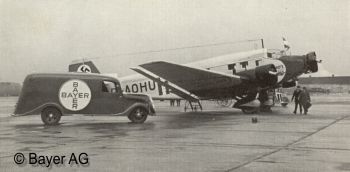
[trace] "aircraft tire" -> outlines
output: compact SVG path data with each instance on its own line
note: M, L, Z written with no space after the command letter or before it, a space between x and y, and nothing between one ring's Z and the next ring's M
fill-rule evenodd
M241 109L244 114L254 114L258 112L259 111L258 108L243 108Z
M128 116L128 119L133 123L144 123L146 120L148 115L148 111L145 108L141 107L137 107L135 108L134 108Z
M41 114L41 118L44 124L47 125L56 125L58 124L60 120L62 115L61 111L54 107L46 107L46 108L42 110Z

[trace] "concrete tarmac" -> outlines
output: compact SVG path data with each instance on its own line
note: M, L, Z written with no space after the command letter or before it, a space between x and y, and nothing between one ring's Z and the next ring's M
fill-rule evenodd
M149 117L144 124L131 124L126 117L100 116L83 116L79 115L62 117L60 126L44 127L39 116L11 117L7 115L0 116L0 171L67 171L209 171L333 171L350 171L350 107L348 103L313 104L308 115L292 115L292 104L287 107L275 107L272 113L262 113L258 115L245 115L239 110L228 108L222 108L210 103L205 105L207 110L200 112L180 112L183 107L168 107L168 103L159 103L157 116ZM28 161L29 153L46 156L66 156L65 163L46 167L42 165L31 165ZM89 164L67 164L72 152L76 155L85 152L88 156ZM14 155L19 152L23 153L26 159L23 165L17 165L14 161ZM10 107L2 107L2 114L9 114ZM258 117L258 123L252 123L251 117Z

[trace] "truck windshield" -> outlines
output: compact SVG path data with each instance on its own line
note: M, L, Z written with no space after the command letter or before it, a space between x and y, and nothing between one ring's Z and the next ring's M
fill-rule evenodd
M102 84L102 90L103 92L114 93L118 93L119 87L120 86L115 83L111 81L103 81Z

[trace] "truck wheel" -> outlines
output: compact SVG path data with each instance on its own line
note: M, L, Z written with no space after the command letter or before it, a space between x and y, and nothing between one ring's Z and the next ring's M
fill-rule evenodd
M128 116L129 120L134 123L142 123L147 119L148 113L148 112L145 108L141 107L136 107L135 109L131 111L131 112Z
M48 107L44 109L41 113L41 118L44 124L47 125L57 125L61 118L62 113L56 108L54 107Z

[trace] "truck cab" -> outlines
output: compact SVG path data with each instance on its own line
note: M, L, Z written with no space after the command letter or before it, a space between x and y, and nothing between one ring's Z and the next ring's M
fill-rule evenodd
M14 116L21 116L26 115L41 114L42 121L47 125L57 125L61 117L61 116L77 114L94 115L116 115L127 116L133 123L142 123L146 120L148 115L154 115L155 113L154 106L152 100L149 96L140 94L123 94L119 81L115 78L97 74L75 73L41 73L28 75L24 81L21 93L15 109Z

